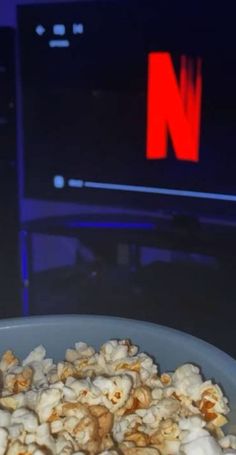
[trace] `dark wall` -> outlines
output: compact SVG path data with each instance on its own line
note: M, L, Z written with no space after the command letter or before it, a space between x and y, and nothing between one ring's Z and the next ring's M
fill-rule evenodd
M15 107L15 88L14 75L15 69L13 64L14 60L14 42L15 36L14 31L9 28L2 28L0 31L0 317L9 316L14 316L18 314L20 305L19 279L20 269L18 247L18 211L16 149L16 130Z

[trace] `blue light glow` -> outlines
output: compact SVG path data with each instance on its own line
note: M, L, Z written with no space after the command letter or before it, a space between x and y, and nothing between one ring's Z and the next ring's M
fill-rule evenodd
M85 181L78 179L69 179L67 183L69 187L74 188L82 188L106 190L117 191L135 192L139 193L154 194L170 196L176 196L181 197L194 198L223 201L236 202L236 195L228 194L214 193L191 191L172 189L155 187L151 187L135 185L115 184L111 183L99 182ZM60 176L54 176L54 182L57 177L64 178Z
M74 23L73 26L73 34L75 35L79 34L83 34L84 30L84 27L82 23Z
M82 188L84 186L84 182L83 180L75 179L69 179L68 182L68 186L74 188Z
M35 31L37 34L37 35L42 36L46 31L46 30L43 25L40 24L36 26Z
M56 35L62 36L65 35L66 31L65 25L63 24L55 24L53 27L53 33Z
M236 202L236 195L224 194L201 192L189 191L173 189L162 188L130 185L118 184L103 183L95 182L88 182L84 182L85 188L108 190L119 191L138 192L143 193L164 195L185 197L194 198L206 199L226 201L232 201Z
M73 221L66 223L69 228L80 228L113 229L133 229L138 230L136 229L145 230L152 230L156 229L156 225L154 223L144 222L126 222L106 221Z
M65 185L65 180L63 176L57 175L53 178L54 187L58 189L60 189L64 187Z
M54 48L58 47L59 48L67 48L71 45L70 44L69 40L50 40L49 43L49 47Z

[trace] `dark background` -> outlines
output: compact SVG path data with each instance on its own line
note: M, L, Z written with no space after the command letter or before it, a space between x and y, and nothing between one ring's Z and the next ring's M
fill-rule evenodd
M17 158L16 153L16 120L15 97L15 32L7 27L0 30L0 313L3 317L17 315L21 314L20 303L20 265L18 240L19 232L19 222L18 217L19 213L18 200Z

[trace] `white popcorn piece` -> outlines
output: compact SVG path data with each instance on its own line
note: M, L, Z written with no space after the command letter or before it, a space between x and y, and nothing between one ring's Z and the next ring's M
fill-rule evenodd
M77 402L77 403L72 404L66 403L63 406L62 411L64 416L67 417L74 417L79 421L85 417L89 416L90 414L89 409L87 406ZM65 425L65 420L64 422L64 427Z
M142 417L143 423L153 429L158 428L159 424L162 419L167 419L174 416L178 411L180 406L179 402L171 398L164 398L156 404L147 409L139 409L135 412Z
M74 429L74 431L75 439L81 449L87 450L90 451L89 449L90 445L95 446L95 452L96 453L99 446L98 431L97 421L91 416L86 416L79 421Z
M231 434L226 436L225 436L219 440L219 444L220 444L222 448L227 449L229 448L236 449L236 436Z
M73 377L68 377L65 382L65 386L68 387L70 387L77 379ZM83 381L82 378L81 380Z
M154 387L156 388L153 388L151 394L152 392L152 399L155 400L159 401L163 398L164 392L163 393L163 388L158 387Z
M103 355L106 362L111 362L122 359L128 357L128 346L119 344L120 343L116 340L110 340L102 345L100 349L100 353Z
M51 384L52 384L59 381L59 379L57 371L57 366L55 365L54 364L47 373L46 375L47 381Z
M57 389L61 391L63 391L64 387L64 383L61 381L57 381L57 382L49 386L50 389Z
M25 394L25 407L29 408L31 410L35 410L38 398L38 392L35 390L28 390Z
M75 451L73 443L64 436L66 435L62 435L61 437L60 435L56 442L56 454L65 455L70 455Z
M81 357L74 361L73 366L74 364L75 370L75 376L82 378L80 379L85 379L89 377L93 377L97 375L106 374L108 371L106 365L104 361L101 360L103 359L95 354L94 356L90 357Z
M20 372L15 373L14 371L14 374L10 368L9 372L5 375L4 380L4 387L9 390L9 393L17 393L28 390L30 388L32 381L33 372L31 368L27 366L24 367L20 369L18 368L16 369Z
M192 417L180 419L179 424L180 429L183 430L188 430L197 429L205 427L206 424L200 416L192 416Z
M77 419L79 418L75 416L68 416L70 417L65 418L64 422L63 427L69 434L73 435L75 429L81 419Z
M7 448L8 442L8 431L6 429L2 428L0 428L0 455L4 455Z
M222 450L220 446L216 440L205 428L204 430L205 422L199 417L196 416L185 419L181 419L179 423L180 429L186 430L186 433L182 439L180 447L180 453L187 455L222 455Z
M22 407L14 411L11 417L11 423L12 425L17 424L22 424L26 432L33 433L37 430L38 424L38 420L37 416L34 412Z
M138 355L138 358L141 364L140 373L140 377L143 384L149 385L156 378L158 371L157 365L155 364L154 363L152 358L147 355L143 353L142 353Z
M46 352L45 348L41 345L39 345L29 353L29 354L22 362L22 364L23 366L31 364L33 362L42 362L45 357L46 353Z
M9 444L7 451L7 455L22 455L27 454L27 450L28 448L24 443L19 440L17 440Z
M176 440L172 441L173 440L166 440L164 446L165 446L165 450L167 454L175 455L179 455L180 451L180 441Z
M10 439L14 440L19 439L24 431L24 426L21 424L11 424L13 425L9 425L7 429L8 429L8 431Z
M19 408L25 406L26 399L24 393L12 394L10 396L8 391L8 395L0 398L0 405L7 409L8 410L14 410Z
M102 402L101 391L95 386L94 385L90 379L91 378L84 379L80 379L80 380L72 378L68 378L65 383L66 387L70 388L72 392L74 392L75 395L77 400L82 403L86 403L90 405L94 405L99 404Z
M102 402L107 408L113 412L120 408L125 404L129 397L130 392L132 387L132 381L129 375L124 375L109 377L111 378L101 377L97 377L93 382L94 386L100 391L102 398Z
M62 431L64 427L63 426L63 421L61 420L56 420L50 423L51 433L54 434L58 433Z
M224 397L223 393L219 386L216 384L212 384L212 381L205 381L202 385L200 389L202 403L201 403L200 407L201 409L201 404L204 408L204 401L211 402L212 406L209 410L209 412L214 412L224 414L228 414L229 410L228 404L228 401L226 397Z
M5 410L0 409L0 427L8 427L10 425L11 417L11 413Z
M57 374L59 379L63 381L64 379L64 381L69 377L73 377L76 373L76 369L74 365L72 363L68 362L59 362L57 366Z
M128 355L131 357L136 356L139 350L138 346L134 345L129 339L120 339L122 340L118 340L119 345L124 345L128 347Z
M33 454L34 455L47 455L47 450L43 450L38 448L36 450L32 452Z
M80 355L78 351L75 350L77 349L68 349L66 350L65 359L68 363L69 362L73 363L74 362L81 357L80 356Z
M119 443L123 442L125 439L126 435L131 433L135 430L138 430L142 423L142 419L136 414L132 414L125 416L115 421L114 425L113 426L113 434L114 440L118 442Z
M36 443L40 446L44 446L54 453L56 448L55 442L50 432L50 428L49 424L45 423L44 423L39 426L38 427L35 436Z
M205 430L199 430L195 430L189 434L180 446L180 453L187 455L222 455L222 451L219 445L215 439Z
M51 415L54 409L57 405L59 405L62 395L62 391L56 388L51 388L44 390L40 391L38 397L35 409L39 417L39 421L42 423L47 421Z
M43 365L41 362L32 362L30 365L33 370L33 384L36 389L38 389L45 385L46 387L47 383L47 378L45 372L44 374Z
M111 361L107 364L107 368L109 375L118 374L127 374L131 376L134 380L136 386L143 384L147 385L151 387L155 387L156 385L160 385L161 383L157 376L157 366L150 357L143 353L136 356L131 357L126 357L115 361Z
M157 414L162 418L166 419L174 416L178 411L180 407L180 406L179 402L174 399L170 398L163 398L156 406Z
M66 385L63 384L63 396L64 400L69 402L72 401L72 402L76 400L76 395L75 391L71 388L66 386Z
M22 364L25 365L29 365L32 369L34 374L33 375L33 381L34 385L36 388L40 388L42 386L47 384L47 376L46 376L51 370L54 367L52 359L45 359L46 353L45 348L41 345L37 347L23 360Z
M95 353L95 351L93 347L87 345L87 343L81 342L82 341L75 343L75 348L77 352L80 356L81 357L92 357Z
M36 439L36 435L31 433L32 434L27 434L25 437L25 443L26 445L30 445L34 443L35 443Z
M53 359L49 358L47 358L42 361L43 369L43 371L46 375L52 368L56 367L55 366L53 362Z
M19 364L19 362L11 350L9 350L5 352L1 358L0 363L0 369L2 372L6 372L11 368L13 368Z
M101 347L100 352L104 357L107 363L108 362L115 362L119 360L124 360L130 357L133 357L138 352L138 348L137 347L132 345L126 340L119 341L117 340L110 340L110 341L106 343Z
M194 400L199 400L201 396L201 386L203 382L201 377L199 368L191 364L185 364L176 369L172 377L172 384L175 389L177 394L184 395L189 397Z

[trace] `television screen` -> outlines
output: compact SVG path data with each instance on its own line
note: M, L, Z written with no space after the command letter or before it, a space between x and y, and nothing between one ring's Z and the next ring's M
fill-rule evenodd
M18 19L20 46L23 123L24 127L25 197L97 203L146 206L172 203L197 200L210 207L209 201L236 202L236 135L235 131L236 111L236 64L235 43L231 13L207 2L183 2L148 0L91 0L68 3L18 6Z

